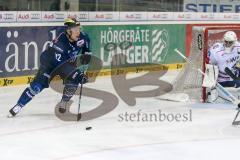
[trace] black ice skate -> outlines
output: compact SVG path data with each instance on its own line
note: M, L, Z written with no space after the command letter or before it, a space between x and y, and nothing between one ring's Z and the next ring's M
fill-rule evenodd
M65 101L61 101L60 103L59 101L58 108L59 112L61 113L65 113L66 112L67 102Z
M17 104L18 105L16 105L11 109L9 111L10 114L6 117L10 118L15 117L18 113L19 115L20 110L21 112L22 107L21 106Z

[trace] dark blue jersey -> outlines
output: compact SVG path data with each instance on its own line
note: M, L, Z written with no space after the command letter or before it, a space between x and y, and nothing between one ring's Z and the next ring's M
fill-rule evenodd
M67 33L62 32L55 40L52 41L47 50L44 51L41 55L40 59L41 63L49 66L55 67L63 63L64 63L73 57L75 57L80 54L83 54L91 52L90 47L90 40L87 34L83 32L80 32L80 35L78 41L74 42L70 42L66 34Z

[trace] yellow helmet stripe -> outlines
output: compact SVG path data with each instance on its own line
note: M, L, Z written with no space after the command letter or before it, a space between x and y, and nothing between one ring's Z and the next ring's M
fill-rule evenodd
M65 23L74 23L76 22L69 18L65 20Z

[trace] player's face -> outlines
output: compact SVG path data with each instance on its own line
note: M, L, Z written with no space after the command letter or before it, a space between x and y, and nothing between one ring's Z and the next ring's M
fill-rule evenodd
M224 46L228 48L232 46L234 42L232 41L224 41Z
M73 41L77 41L80 35L80 26L76 26L76 27L71 28L71 38Z

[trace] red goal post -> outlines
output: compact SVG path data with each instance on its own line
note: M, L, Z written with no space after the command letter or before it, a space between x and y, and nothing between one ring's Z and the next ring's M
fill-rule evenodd
M217 26L211 27L213 26L208 26L205 28L204 37L204 45L205 43L203 50L203 67L202 69L205 73L205 64L208 63L209 63L208 54L208 50L214 43L219 42L223 42L223 36L226 31L234 31L237 35L239 41L240 37L240 25L234 25L230 26L229 25L225 26ZM205 102L207 97L206 93L206 89L204 86L202 92L202 96L203 102Z
M227 31L231 30L236 32L238 38L240 39L240 24L233 25L195 25L197 26L192 25L191 28L191 33L190 35L188 31L186 37L186 55L188 55L188 59L193 62L193 65L189 64L186 64L185 68L180 72L173 84L173 92L184 93L188 94L191 100L201 101L202 102L206 102L207 97L207 93L206 88L202 87L203 75L197 72L196 69L202 69L203 72L205 72L205 64L209 63L208 56L208 50L214 43L218 42L222 42L224 33ZM191 45L190 46L188 51L187 45Z

